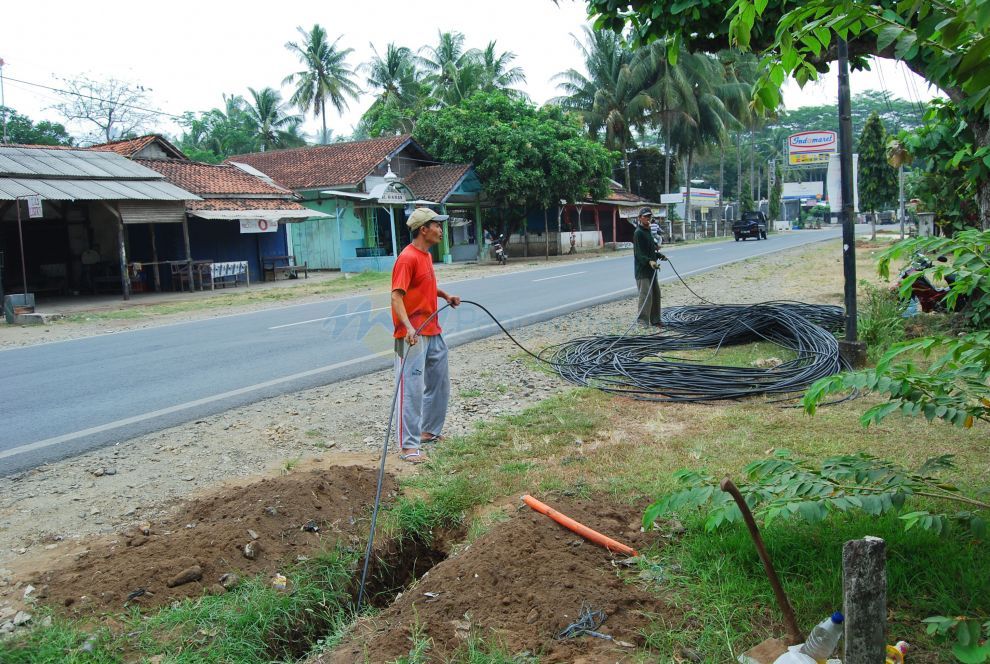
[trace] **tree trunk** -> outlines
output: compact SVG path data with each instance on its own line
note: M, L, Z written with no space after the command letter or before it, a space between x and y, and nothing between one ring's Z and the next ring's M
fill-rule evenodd
M871 224L871 236L870 241L872 242L876 240L876 224L877 214L875 210L871 210L870 214Z
M721 218L723 213L723 202L724 180L725 152L724 143L721 139L719 145L720 154L719 177L719 186L718 205L719 213L717 218Z
M625 187L628 192L632 192L631 186L630 169L625 140L621 146L622 150L624 167L625 175Z
M981 230L990 230L990 179L981 179L976 186L976 196L979 213L979 223ZM990 121L984 119L967 121L974 136L976 149L990 145Z
M664 151L665 165L665 170L664 193L670 194L670 148L665 139Z
M756 196L754 173L755 165L755 133L750 130L750 142L749 149L750 163L749 167L750 193L751 198L757 201Z
M684 208L685 214L685 224L692 220L691 199L691 174L693 151L689 150L686 158L685 175L686 186L685 195L685 204ZM686 238L686 226L685 228L685 240Z
M741 203L741 197L743 184L742 179L741 141L741 132L737 131L736 140L736 200Z
M327 144L327 130L325 108L325 100L322 100L320 104L321 109L322 125L322 129L321 144Z

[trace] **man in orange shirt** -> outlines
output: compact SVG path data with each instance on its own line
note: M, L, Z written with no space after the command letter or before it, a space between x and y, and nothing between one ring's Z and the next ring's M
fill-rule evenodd
M436 441L441 437L449 399L449 381L447 351L436 316L417 331L438 310L437 299L442 298L455 308L462 300L438 289L430 249L441 241L443 234L442 222L448 218L427 208L417 208L407 221L413 241L399 253L393 268L391 300L396 356L395 363L398 385L396 405L397 436L402 460L417 463L426 461L426 454L421 448L422 443Z

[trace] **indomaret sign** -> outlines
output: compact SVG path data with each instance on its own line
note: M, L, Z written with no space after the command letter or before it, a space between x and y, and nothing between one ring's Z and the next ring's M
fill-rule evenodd
M788 164L805 166L810 165L820 165L824 167L829 163L829 155L837 152L837 135L835 131L823 130L819 131L807 131L794 134L787 138Z

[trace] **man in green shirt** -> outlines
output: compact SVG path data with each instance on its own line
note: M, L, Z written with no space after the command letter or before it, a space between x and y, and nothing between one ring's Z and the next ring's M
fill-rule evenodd
M659 250L651 232L652 210L647 206L639 211L638 224L633 236L634 262L634 274L639 293L639 313L638 320L643 326L656 327L661 326L661 294L658 280L655 276L658 260L667 260Z

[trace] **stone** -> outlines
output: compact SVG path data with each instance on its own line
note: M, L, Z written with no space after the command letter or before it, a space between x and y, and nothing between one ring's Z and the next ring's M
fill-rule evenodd
M255 540L259 539L259 536L256 531L249 529L248 528L247 533L251 540Z
M261 545L256 541L251 541L245 545L243 549L243 553L244 557L250 560L255 560L259 555L261 551Z
M31 621L32 615L24 611L18 611L15 615L12 621L15 627L23 625Z
M202 579L202 568L198 565L194 565L188 568L187 568L167 581L167 586L171 588Z
M237 586L240 580L238 575L234 573L225 573L219 577L219 583L224 589L229 590Z

